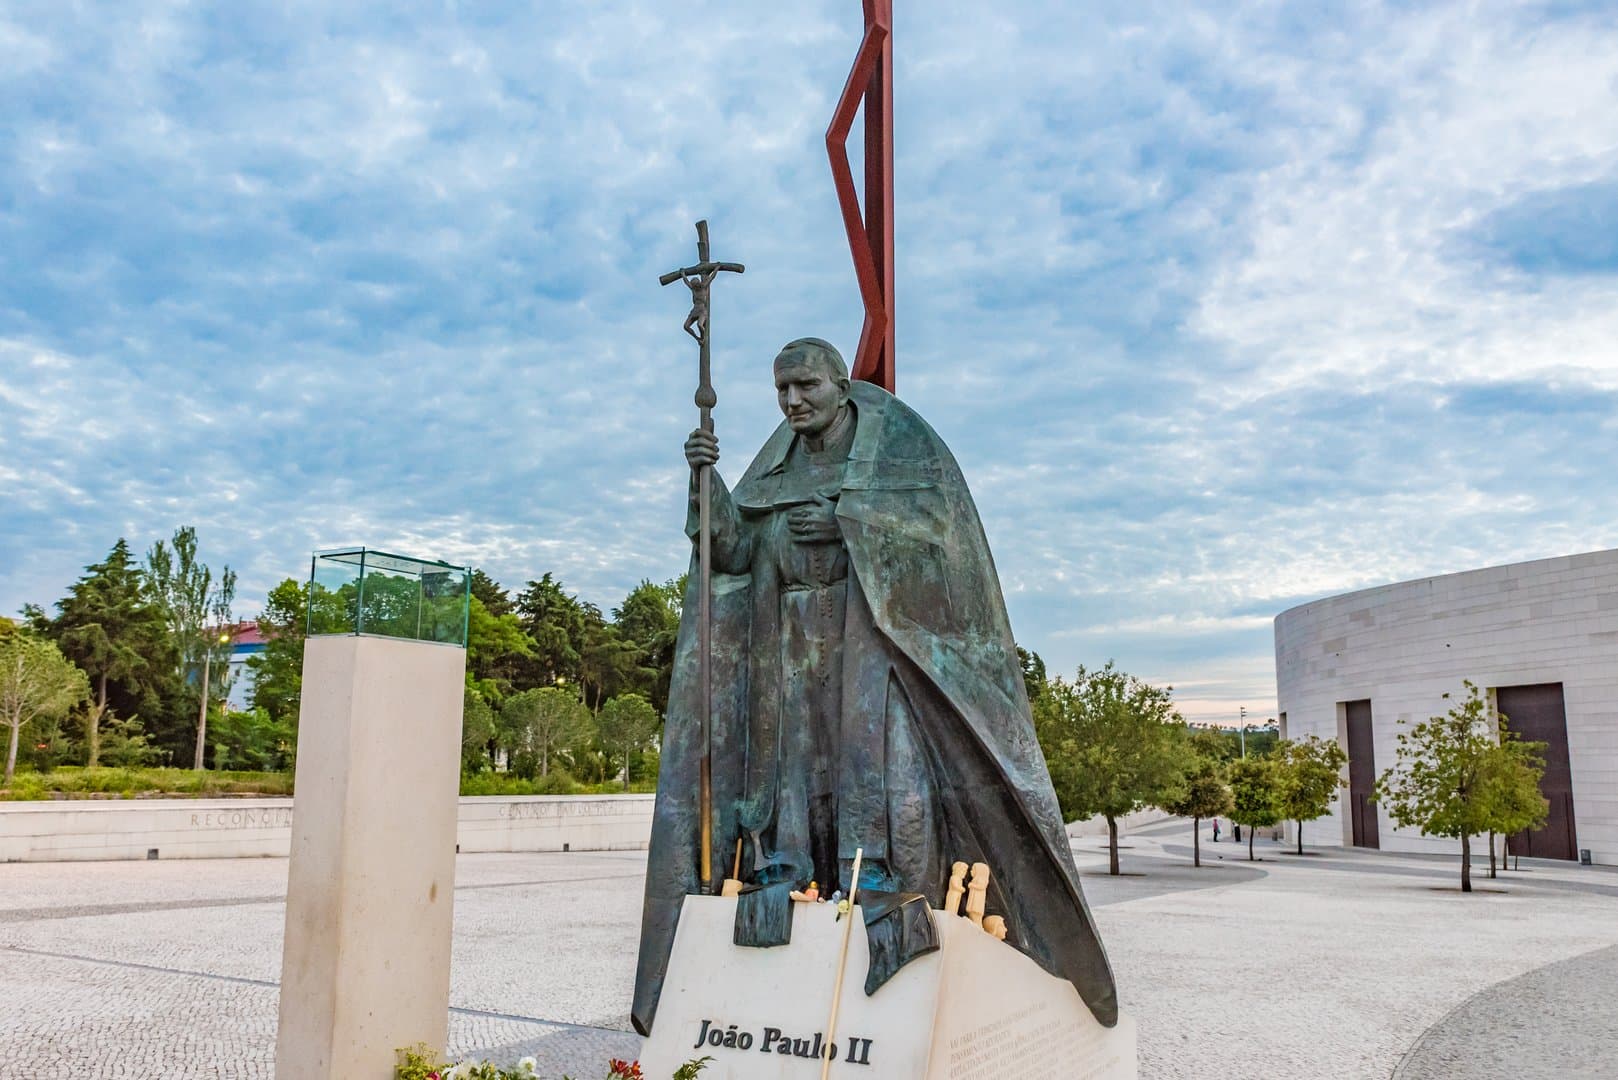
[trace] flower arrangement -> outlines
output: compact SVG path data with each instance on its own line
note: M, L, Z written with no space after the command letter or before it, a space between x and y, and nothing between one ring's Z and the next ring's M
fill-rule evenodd
M395 1080L541 1080L536 1059L531 1056L520 1059L514 1066L504 1068L488 1061L465 1061L455 1064L440 1063L437 1056L423 1044L397 1050L399 1060L395 1070ZM604 1080L646 1080L638 1061L611 1059ZM704 1057L687 1062L676 1071L672 1080L695 1080L712 1059ZM573 1080L565 1076L560 1080Z

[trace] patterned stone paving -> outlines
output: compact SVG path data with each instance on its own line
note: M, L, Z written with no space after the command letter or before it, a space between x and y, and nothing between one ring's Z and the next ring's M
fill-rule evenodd
M1300 860L1261 840L1255 865L1234 845L1204 845L1205 869L1188 866L1188 825L1170 823L1131 836L1121 878L1108 878L1100 841L1080 840L1075 850L1120 982L1121 1000L1139 1023L1142 1077L1386 1077L1404 1061L1404 1076L1542 1075L1510 1055L1532 1053L1531 1037L1495 1041L1488 1071L1458 1072L1456 1054L1465 1059L1472 1016L1499 1017L1491 987L1524 1016L1544 1016L1561 1008L1545 993L1560 982L1546 965L1608 956L1597 966L1569 968L1583 980L1618 977L1618 936L1618 874L1539 864L1460 896L1453 861L1337 852ZM0 864L0 1080L50 1080L69 1077L262 1078L271 1077L286 861ZM608 1056L635 1057L640 1041L628 1028L626 1012L635 959L643 853L463 855L458 862L450 1051L508 1062L533 1053L546 1076L598 1077ZM1560 1046L1588 1037L1575 1007L1552 1035ZM1596 1006L1614 999L1611 981L1598 984Z

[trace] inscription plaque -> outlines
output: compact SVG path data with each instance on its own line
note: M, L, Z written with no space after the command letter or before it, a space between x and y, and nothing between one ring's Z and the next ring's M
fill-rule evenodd
M1136 1080L1135 1030L1132 1018L1124 1014L1113 1029L1100 1026L1073 986L967 921L935 912L941 950L914 960L869 998L863 989L867 950L862 922L855 922L837 1030L831 1076L931 1080L1000 1080L1004 1077L1046 1075L1072 1080ZM702 1080L816 1080L842 928L828 904L798 907L789 944L767 950L733 945L734 898L690 896L683 906L657 1023L642 1052L646 1075L669 1075L681 1062L706 1054L713 1059Z

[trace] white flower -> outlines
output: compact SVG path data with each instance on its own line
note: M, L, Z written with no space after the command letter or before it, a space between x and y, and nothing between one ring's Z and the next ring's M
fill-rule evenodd
M467 1062L463 1062L454 1065L443 1074L443 1080L463 1080L471 1072L471 1063Z
M520 1059L517 1063L518 1070L530 1075L537 1075L537 1059L533 1056L527 1056Z

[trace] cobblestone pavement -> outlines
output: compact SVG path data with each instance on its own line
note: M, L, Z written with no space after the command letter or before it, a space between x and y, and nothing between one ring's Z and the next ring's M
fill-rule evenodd
M1338 851L1300 858L1263 839L1256 848L1265 877L1229 887L1156 896L1099 908L1097 917L1118 977L1122 1005L1138 1019L1142 1078L1387 1078L1427 1030L1480 990L1554 963L1618 944L1618 900L1607 894L1615 876L1603 870L1540 863L1492 882L1478 871L1471 896L1458 892L1458 860ZM1186 861L1190 846L1184 829L1154 828L1133 837L1122 868L1152 868L1161 853ZM1217 868L1245 864L1246 847L1203 844L1203 857ZM1539 1075L1525 1056L1492 1071L1424 1075L1493 1076ZM1563 1070L1562 1080L1613 1073ZM1084 856L1105 850L1098 841L1085 840ZM1556 1025L1564 1038L1586 1038L1566 1025Z
M1618 947L1601 949L1542 967L1478 992L1428 1030L1395 1070L1395 1080L1482 1080L1508 1076L1520 1080L1558 1080L1569 1077L1610 1077L1618 1073L1618 1034L1614 1002L1618 1000Z
M1261 840L1262 861L1249 864L1235 845L1203 845L1204 869L1189 867L1189 826L1169 823L1129 838L1120 879L1106 876L1104 842L1086 838L1075 845L1086 887L1118 974L1122 1001L1139 1022L1142 1077L1387 1077L1414 1046L1437 1054L1475 994L1551 964L1618 944L1618 901L1605 893L1616 877L1577 868L1545 868L1478 885L1487 891L1465 898L1455 890L1454 863L1346 853L1300 860ZM45 1080L60 1077L270 1077L287 862L255 860L0 865L0 1079ZM450 1050L509 1062L532 1052L549 1075L596 1076L607 1056L635 1056L639 1040L627 1030L644 854L622 853L467 855L458 859ZM1529 1016L1550 1007L1530 989L1511 1006ZM1578 1039L1581 1026L1569 1022L1559 1037Z

